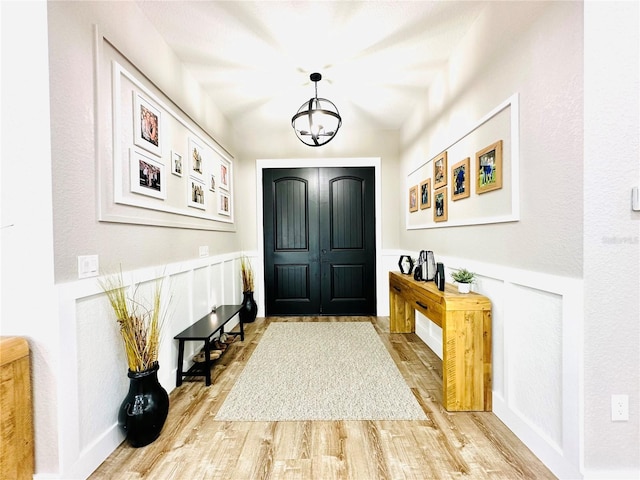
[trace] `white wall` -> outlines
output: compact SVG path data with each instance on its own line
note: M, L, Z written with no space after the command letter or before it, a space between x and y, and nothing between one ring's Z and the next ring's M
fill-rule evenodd
M233 136L229 122L221 115L214 103L204 96L201 89L133 1L116 2L108 1L87 2L61 1L48 3L51 103L51 136L52 140L55 277L57 283L77 280L77 256L97 254L103 271L115 271L121 263L125 270L198 258L200 246L207 246L212 254L236 251L236 235L232 233L101 222L97 222L98 196L96 166L99 155L105 163L112 153L111 134L101 129L110 128L110 112L104 112L112 92L105 78L109 80L108 64L101 58L95 58L102 53L102 38L96 43L94 28L140 71L140 76L146 76L155 87L174 102L185 114L234 155ZM94 74L96 65L100 73ZM177 248L166 248L168 244Z
M519 97L520 179L520 222L406 232L401 237L402 246L412 250L429 249L441 254L473 259L478 259L478 244L482 245L483 261L535 271L578 277L582 272L582 82L582 5L577 2L491 2L453 54L450 63L402 131L402 165L405 173L437 155L488 113L515 94ZM450 165L462 159L450 158Z
M640 185L640 27L640 8L638 2L586 2L585 7L585 126L584 163L584 262L585 296L584 428L585 434L584 457L585 476L589 478L640 477L640 212L631 211L631 188ZM630 422L610 422L610 398L611 394L629 394Z
M0 334L25 336L30 345L36 440L36 468L54 472L58 457L56 409L58 401L55 379L59 366L58 326L53 278L53 240L51 186L51 166L46 2L0 2L2 58L1 97L2 115L0 167L0 214Z
M254 249L258 241L255 228L255 158L299 158L305 155L382 157L383 257L385 268L393 268L389 248L413 251L428 247L459 262L479 262L459 232L468 233L466 228L430 230L428 234L405 234L397 214L405 200L403 176L396 173L401 150L403 165L426 160L453 134L517 91L521 93L521 163L522 219L521 224L473 228L472 235L498 247L493 258L479 267L495 282L504 268L514 265L518 271L574 281L585 275L585 352L584 439L584 474L595 479L638 475L638 271L632 268L637 257L638 216L628 210L629 183L638 178L637 115L625 107L633 98L628 95L614 96L614 103L598 89L616 79L616 92L629 87L637 96L637 53L627 47L638 44L637 4L626 2L612 19L603 16L610 3L587 4L588 50L618 39L628 57L603 66L601 58L586 64L591 75L598 75L597 87L590 95L597 108L587 113L586 132L600 131L597 145L582 142L582 5L576 2L492 4L493 9L506 8L483 17L440 84L441 90L434 89L404 130L402 148L396 132L342 132L323 152L311 153L306 147L291 147L288 138L268 138L261 144L243 145L229 133L229 125L214 111L204 111L195 89L175 87L185 81L166 48L150 61L136 46L140 29L156 38L131 2L49 2L47 26L45 2L1 2L2 42L16 46L15 52L2 48L2 226L14 223L15 227L2 229L2 334L23 334L30 337L36 386L36 467L40 477L60 472L60 452L78 445L58 445L58 418L59 325L75 324L77 317L58 313L57 293L61 295L61 313L72 301L96 294L93 282L74 283L76 255L106 252L112 258L126 257L134 272L148 275L146 268L169 263L179 272L198 270L197 245L208 244L213 255L221 247L222 260L239 249ZM83 168L95 160L91 63L92 23L100 24L137 64L216 135L228 144L238 143L238 174L249 194L237 207L252 222L238 226L238 240L232 235L117 225L97 226L90 188L83 184ZM613 156L633 173L620 180L607 183L617 214L595 208L601 201L599 175L603 156ZM23 114L38 111L37 125L46 123L46 26L51 30L51 155L46 140L34 142L33 119ZM612 424L609 419L609 394L628 392L631 396L631 422ZM179 260L162 248L153 264L139 254L150 237L164 244L187 244L185 257ZM30 182L42 196L31 197L16 189L25 165L37 172ZM74 449L64 465L87 469L99 456L79 457ZM632 282L624 302L615 288L621 271L625 271ZM91 427L75 439L88 442L108 429ZM529 183L541 172L554 172L543 186ZM80 300L78 312L93 312L93 301ZM608 291L600 279L612 258ZM53 286L53 234L55 238L57 288ZM48 194L50 168L54 169L53 202ZM24 276L25 265L37 267L36 275ZM26 54L35 73L24 75ZM533 443L541 437L530 427L520 437L533 433ZM625 122L618 122L620 111L626 111ZM29 305L29 316L25 321L23 305ZM596 302L606 290L608 301ZM542 331L542 340L554 329ZM545 199L552 199L552 214Z
M639 394L639 215L629 209L631 187L638 184L638 6L636 2L613 3L609 2L495 2L488 7L452 58L449 68L402 130L402 164L405 172L437 154L466 127L516 92L520 101L520 169L521 221L514 223L403 232L400 239L402 250L413 252L428 248L451 267L464 266L477 269L482 277L478 289L494 303L494 380L495 412L560 478L638 478L640 461ZM610 394L630 394L630 422L619 423L610 421ZM423 317L416 322L420 334L437 349L440 333ZM532 392L531 384L541 387Z

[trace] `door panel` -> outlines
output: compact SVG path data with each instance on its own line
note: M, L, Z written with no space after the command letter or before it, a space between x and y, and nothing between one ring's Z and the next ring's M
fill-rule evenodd
M321 307L322 313L330 315L347 314L375 314L375 213L374 170L370 168L322 168L320 172L320 222L321 282L322 286Z
M317 231L318 218L317 169L289 169L287 170L264 170L263 175L264 198L263 205L265 256L266 315L287 315L306 314L320 309L320 291L312 286L319 280L318 245Z
M328 315L359 314L374 315L376 311L375 284L375 213L374 168L313 168L309 169L265 169L263 173L266 315Z

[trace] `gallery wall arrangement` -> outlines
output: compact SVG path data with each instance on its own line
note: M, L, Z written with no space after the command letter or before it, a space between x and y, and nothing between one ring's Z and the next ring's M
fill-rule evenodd
M421 229L465 225L517 221L519 217L518 176L518 98L514 95L486 115L471 128L455 139L448 147L409 172L407 176L407 195L406 223L407 229Z
M233 157L215 140L177 106L105 38L97 34L101 48L97 49L96 77L100 79L98 103L101 147L97 165L99 184L99 217L100 221L130 223L211 230L234 230L233 175Z

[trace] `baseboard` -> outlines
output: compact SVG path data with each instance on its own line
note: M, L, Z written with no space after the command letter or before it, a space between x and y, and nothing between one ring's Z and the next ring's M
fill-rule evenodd
M84 479L98 468L111 453L124 441L125 437L116 423L104 433L101 437L81 451L73 465L63 467L63 476L57 478L72 479Z
M584 470L584 480L637 480L640 476L640 468L635 470Z
M563 454L562 450L522 418L512 409L507 404L502 397L494 393L493 398L493 412L558 478L575 480L582 479L583 477L577 466L571 464Z

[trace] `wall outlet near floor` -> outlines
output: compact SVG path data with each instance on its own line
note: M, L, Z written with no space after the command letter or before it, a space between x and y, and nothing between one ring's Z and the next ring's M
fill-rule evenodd
M199 256L201 257L205 257L209 256L209 250L208 246L200 246L199 249Z
M629 421L629 406L628 408L629 395L615 394L611 396L611 417L612 421Z

